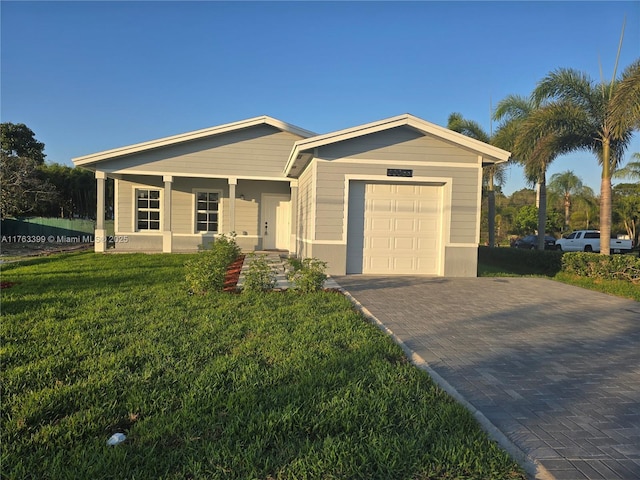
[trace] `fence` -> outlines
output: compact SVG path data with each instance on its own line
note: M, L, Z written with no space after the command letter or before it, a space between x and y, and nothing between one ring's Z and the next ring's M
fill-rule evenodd
M27 218L5 219L1 221L0 229L3 240L19 242L20 238L45 238L47 242L56 243L65 243L74 242L83 243L92 242L95 229L95 221L91 220L81 219L47 218L41 217L25 217Z

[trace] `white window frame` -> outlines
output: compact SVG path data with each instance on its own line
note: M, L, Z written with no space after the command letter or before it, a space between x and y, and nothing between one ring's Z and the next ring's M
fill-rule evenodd
M163 189L158 187L144 185L134 186L134 197L133 201L134 211L134 231L144 233L161 233L162 229L163 201ZM158 208L143 208L142 211L153 212L158 211L158 229L149 229L151 228L141 229L139 226L139 213L141 210L138 204L139 197L137 193L141 191L158 191ZM148 219L145 221L149 222L152 220Z
M192 223L194 234L215 235L222 231L221 229L223 214L222 202L223 198L223 191L219 189L193 188L192 191L192 199L193 197L192 205L193 219ZM216 231L207 231L198 229L198 221L197 217L198 213L198 201L197 197L198 193L216 193L218 196L218 207L217 211L218 219ZM209 213L214 211L208 210Z

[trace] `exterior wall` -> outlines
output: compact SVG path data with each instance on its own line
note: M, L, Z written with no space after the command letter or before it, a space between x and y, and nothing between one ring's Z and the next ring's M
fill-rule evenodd
M316 234L314 240L335 241L346 239L345 204L345 175L365 177L375 175L387 178L389 182L394 182L394 177L386 177L387 168L403 168L398 164L390 161L384 164L370 164L364 161L357 163L347 163L338 160L330 162L317 161L317 181ZM414 165L412 169L415 177L451 178L451 215L449 243L477 243L476 226L478 212L477 203L479 190L477 166L463 167L448 167L444 163L442 167Z
M311 241L313 240L316 202L315 185L316 174L315 171L315 162L314 160L302 174L299 179L298 186L297 211L296 212L297 219L296 248L297 255L304 258L313 258Z
M212 240L214 234L203 234L195 232L195 209L194 190L212 190L221 192L219 233L231 234L229 199L229 187L227 179L174 177L172 192L171 222L173 237L173 252L197 251L198 246ZM155 188L161 190L161 199L164 194L164 185L162 177L136 175L117 180L115 235L126 236L129 240L126 245L116 245L117 250L126 251L139 249L145 251L162 251L162 231L146 232L135 232L135 188ZM261 221L261 197L263 193L290 194L289 182L270 181L238 180L236 187L235 222L236 241L243 250L253 250L262 248L262 240L259 229ZM159 247L156 237L160 238ZM161 209L161 218L165 213Z
M391 183L412 180L408 178L387 177L387 168L412 169L416 183L422 183L423 179L446 179L445 194L451 196L444 199L442 224L443 232L443 265L442 273L446 276L475 276L477 271L477 251L479 215L478 200L480 196L480 162L477 153L434 137L425 136L409 128L403 127L364 136L319 148L314 159L300 178L301 205L303 184L307 181L315 185L315 192L311 199L315 199L313 227L306 225L301 231L311 233L312 255L301 254L301 256L314 256L328 262L328 272L339 276L346 273L347 212L345 202L348 198L346 178L368 180L372 177ZM305 208L299 207L299 215L305 214Z
M152 174L159 174L179 176L210 177L224 178L229 177L249 178L282 177L282 171L287 161L293 143L302 137L266 125L262 125L215 136L139 153L101 163L101 169L109 173Z
M388 160L393 159L399 162L450 162L476 164L478 154L436 137L426 136L409 127L404 126L362 136L322 147L319 150L318 157L326 160L345 159Z
M477 277L478 246L473 247L445 246L445 259L444 263L445 267L444 274L445 277Z

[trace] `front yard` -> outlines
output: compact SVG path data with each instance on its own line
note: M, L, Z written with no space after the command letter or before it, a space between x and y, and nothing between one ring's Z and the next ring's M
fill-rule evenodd
M183 265L190 255L98 255L88 252L39 258L2 266L2 281L16 283L2 291L1 355L2 365L2 474L3 478L240 479L316 478L409 479L524 479L521 469L480 430L471 415L434 385L426 374L409 364L398 347L373 326L365 322L341 294L326 292L304 295L292 292L251 295L215 294L203 296L186 294ZM126 433L125 443L108 447L106 441L116 431Z

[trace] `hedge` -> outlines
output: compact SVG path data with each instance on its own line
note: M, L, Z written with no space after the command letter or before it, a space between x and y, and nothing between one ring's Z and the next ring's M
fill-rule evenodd
M630 255L614 255L606 256L595 253L577 252L565 253L562 257L562 271L581 276L603 279L614 280L624 280L629 281L635 284L640 284L640 258Z

